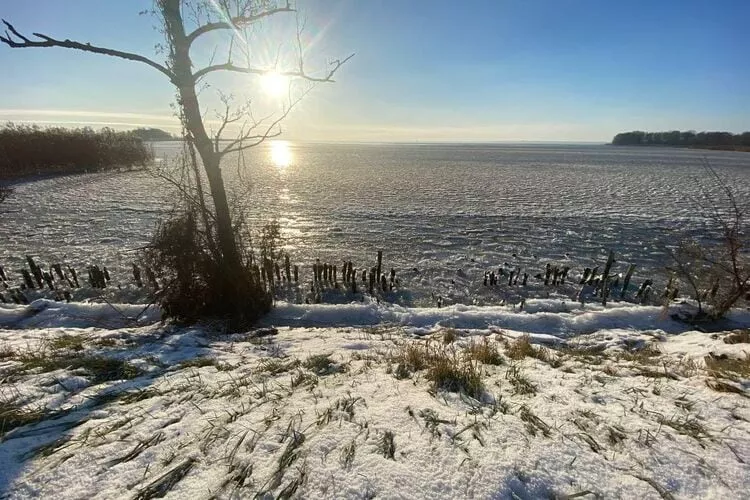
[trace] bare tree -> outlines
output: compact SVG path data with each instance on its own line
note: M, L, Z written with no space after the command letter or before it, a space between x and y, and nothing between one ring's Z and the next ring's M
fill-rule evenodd
M700 319L708 315L708 319L718 319L728 312L737 302L747 297L750 292L750 244L746 228L747 207L737 199L736 190L706 161L704 167L707 177L698 183L699 197L693 201L697 209L707 222L708 232L701 241L690 239L682 241L675 251L670 252L673 262L668 268L678 281L689 288L698 307L698 311L693 319Z
M163 74L177 88L178 108L188 140L200 157L213 207L212 218L215 222L216 244L226 278L225 283L231 283L243 267L231 215L221 167L223 156L260 144L267 138L277 136L280 132L279 124L306 92L295 98L290 97L289 102L279 114L256 119L246 106L232 107L230 98L221 98L225 108L220 115L220 125L212 137L207 130L199 100L200 83L214 73L225 72L259 76L274 73L286 78L294 78L311 84L332 82L334 76L341 66L353 56L329 62L328 66L319 72L308 72L305 65L299 28L295 42L299 50L294 63L288 68L278 68L279 61L268 67L255 66L250 63L247 30L264 20L297 12L291 1L265 0L155 0L152 12L160 22L168 56L163 64L142 55L67 39L60 39L41 33L33 33L31 37L25 35L4 19L6 30L0 41L12 48L64 48L119 58L145 64ZM227 35L223 49L226 61L219 63L212 60L203 66L195 67L190 50L208 34L222 31ZM222 143L222 135L231 127L240 129L238 135L231 141ZM246 56L243 63L236 62L237 53ZM245 304L237 302L235 309L240 310ZM244 301L243 297L235 297L235 301Z

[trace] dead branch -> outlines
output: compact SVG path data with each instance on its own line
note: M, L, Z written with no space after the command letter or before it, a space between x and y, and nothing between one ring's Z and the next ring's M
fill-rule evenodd
M67 39L63 40L58 40L46 35L39 33L33 33L33 36L41 40L32 40L18 32L14 26L5 20L1 20L6 27L5 36L0 36L0 41L12 48L35 48L56 47L72 49L87 52L105 55L138 62L146 64L156 69L167 76L174 82L175 76L168 68L142 55L96 46Z
M342 60L336 60L332 62L331 67L325 75L321 77L316 77L309 74L305 70L282 71L274 71L273 69L244 66L238 66L232 63L217 64L207 66L195 72L193 76L196 82L209 73L220 71L226 71L244 74L263 75L270 73L276 73L281 76L298 78L312 82L321 83L331 83L335 81L333 77L340 67L356 55L354 53Z
M215 22L208 23L198 27L194 31L187 35L187 40L188 44L192 44L197 38L204 34L217 30L228 30L241 29L250 25L262 19L284 12L294 12L297 10L293 8L288 0L285 6L266 10L253 14L244 12L240 15L232 17L227 21Z

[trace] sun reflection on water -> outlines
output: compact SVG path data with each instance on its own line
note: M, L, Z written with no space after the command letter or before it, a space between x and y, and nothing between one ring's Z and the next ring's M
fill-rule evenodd
M271 148L270 153L272 162L277 168L282 169L292 165L293 157L289 141L273 141L271 144Z

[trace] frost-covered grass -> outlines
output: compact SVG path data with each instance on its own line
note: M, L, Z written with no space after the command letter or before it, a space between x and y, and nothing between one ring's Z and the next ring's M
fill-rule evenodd
M15 498L43 497L224 498L234 497L369 498L525 498L599 495L606 498L741 497L750 487L750 382L746 370L748 343L738 342L747 330L712 335L690 331L668 334L657 321L642 330L604 327L568 338L497 327L478 329L454 328L450 333L438 326L382 325L375 327L281 327L227 336L205 327L180 329L155 324L114 328L66 327L63 320L58 327L0 330L0 413L4 428L0 440L0 494ZM610 311L588 311L590 324L608 325ZM527 321L549 322L544 313Z

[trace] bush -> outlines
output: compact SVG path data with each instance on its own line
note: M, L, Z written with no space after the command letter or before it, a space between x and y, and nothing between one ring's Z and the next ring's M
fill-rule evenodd
M750 292L750 242L745 228L747 208L737 198L735 190L722 179L710 164L706 163L707 179L700 184L701 197L696 203L696 210L709 222L708 233L701 241L695 239L682 241L676 250L670 252L673 262L667 269L676 279L676 285L689 288L699 310L691 319L720 319L739 301L743 300Z
M55 128L41 128L37 126L19 125L9 123L0 129L0 178L12 178L28 175L98 171L121 167L143 166L152 160L152 154L142 140L127 132L119 132L106 128L96 132L90 128L75 129Z
M152 270L162 279L162 287L158 292L158 301L165 316L186 324L193 323L203 318L225 318L231 320L230 328L234 330L250 325L271 308L272 297L264 287L249 261L245 261L239 274L229 275L226 271L220 254L215 245L211 232L198 223L196 211L188 207L165 221L159 227L143 255L143 261L147 268Z

